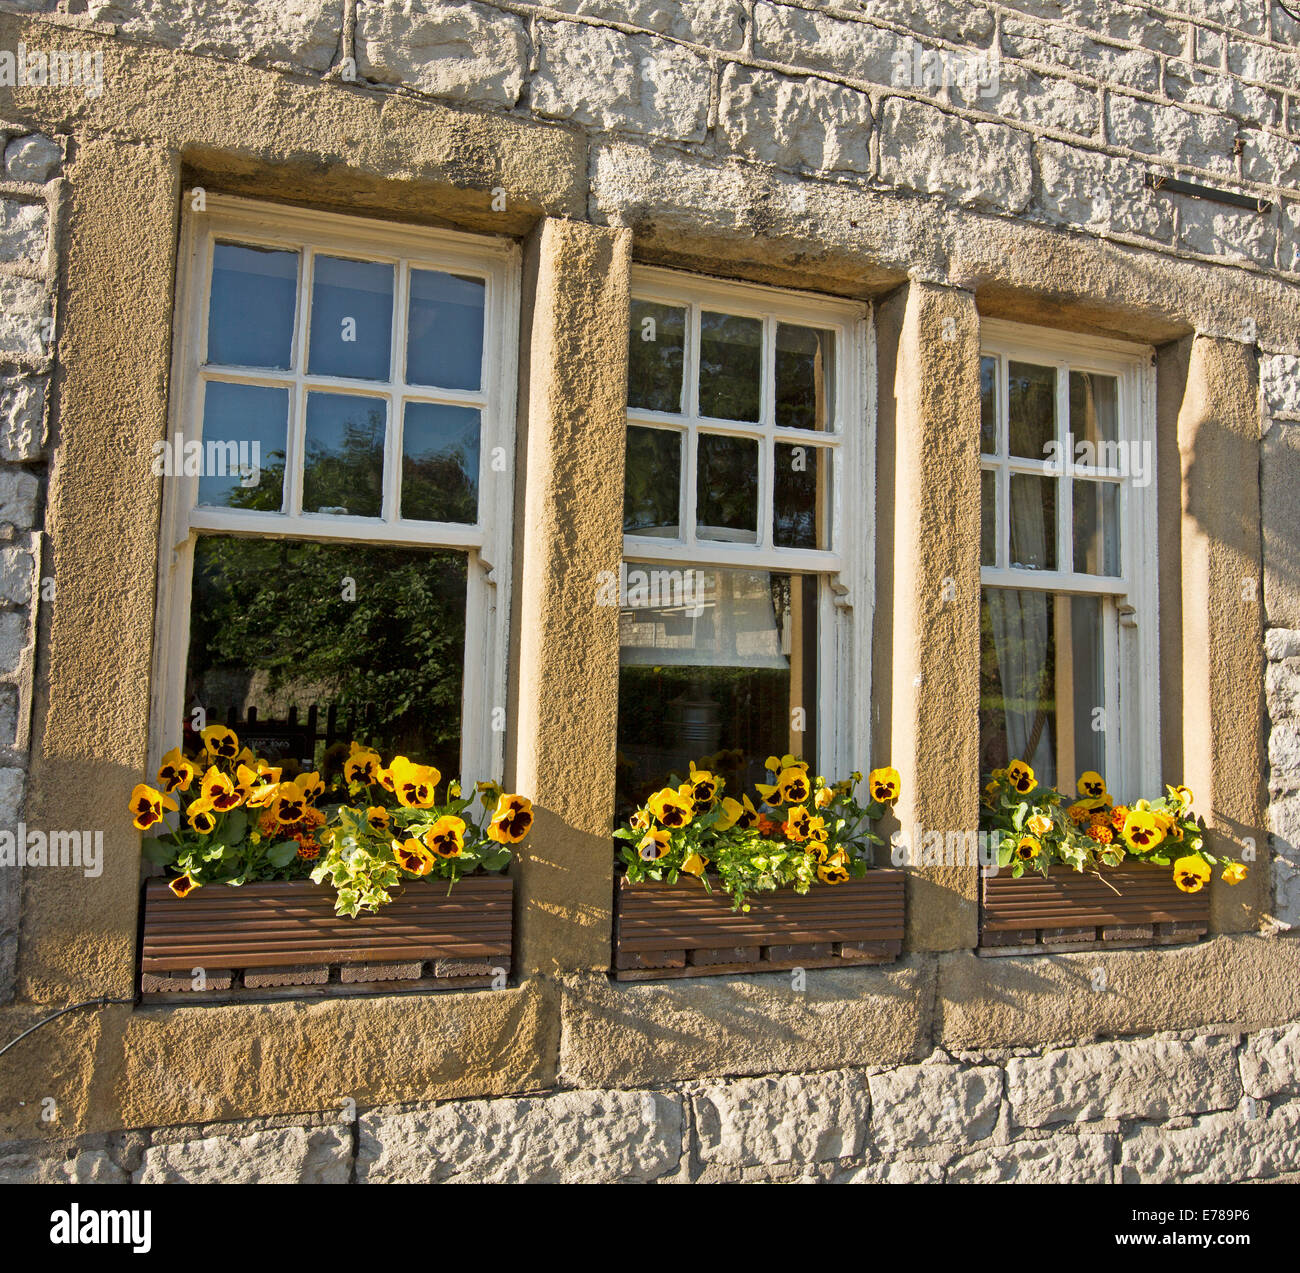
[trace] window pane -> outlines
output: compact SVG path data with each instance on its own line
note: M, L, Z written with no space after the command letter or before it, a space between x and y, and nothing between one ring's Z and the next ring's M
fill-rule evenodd
M312 374L387 381L390 375L394 271L391 265L323 256L315 257L311 315L310 346L308 371Z
M1014 362L1008 364L1008 398L1010 451L1013 455L1037 459L1048 459L1047 447L1056 437L1055 414L1056 373L1054 368Z
M699 409L702 416L756 423L760 418L762 346L762 320L707 312L701 314L701 338L699 392Z
M998 454L997 402L997 358L985 356L980 360L981 399L981 451L986 454Z
M453 405L407 402L404 411L400 516L406 519L474 524L477 520L480 432L480 410Z
M692 760L723 775L728 794L753 793L753 783L763 781L767 755L800 754L815 770L817 725L817 576L709 569L669 570L628 562L626 595L620 609L620 675L617 783L620 814L626 813L675 773L686 775Z
M1010 567L1046 570L1056 570L1056 479L1013 473L1010 477Z
M775 414L777 427L824 430L828 428L834 412L833 393L833 332L779 323L776 331Z
M204 536L196 542L185 696L185 748L198 748L191 726L193 708L203 706L209 723L229 724L255 750L330 773L339 771L353 737L379 748L387 760L395 752L435 764L446 778L459 773L466 592L466 556L459 552L281 540Z
M1073 457L1081 463L1103 467L1121 467L1116 445L1118 438L1118 380L1113 376L1071 371L1069 381L1070 427L1076 446L1080 442L1090 443L1094 454Z
M757 543L757 486L758 442L752 439L700 433L698 440L697 465L697 505L696 530L699 538L744 543Z
M382 513L383 466L386 425L386 403L381 399L354 395L315 393L308 393L302 511L376 517Z
M289 390L209 381L205 389L203 423L203 461L196 502L201 505L281 512L283 487ZM179 457L173 456L174 471L179 472Z
M682 412L682 395L686 309L633 298L630 312L628 402L631 408L676 413Z
M287 370L292 366L292 344L297 291L298 253L218 242L214 247L213 269L209 303L207 362L214 364Z
M981 566L996 566L997 507L996 502L997 473L990 470L981 470Z
M830 458L825 448L803 445L777 444L775 450L774 495L774 542L777 546L818 549L829 549Z
M1040 782L1073 792L1078 775L1091 769L1106 775L1103 599L1026 590L984 589L981 600L981 771L984 776L1018 758L1032 765Z
M626 449L624 511L624 532L666 538L678 538L680 534L679 504L681 483L682 434L674 430L641 428L628 426Z
M1119 487L1117 483L1098 481L1075 481L1073 485L1074 555L1074 570L1081 573L1120 576Z
M481 386L486 282L482 279L413 268L410 273L409 325L407 335L406 379L408 383L463 390L478 390Z

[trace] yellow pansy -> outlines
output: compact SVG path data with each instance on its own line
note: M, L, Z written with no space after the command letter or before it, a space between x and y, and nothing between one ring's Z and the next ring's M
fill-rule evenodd
M844 865L824 863L817 867L817 877L823 883L832 885L841 884L849 879L849 872Z
M1052 823L1049 817L1041 813L1036 812L1029 817L1026 824L1033 835L1041 837L1051 829Z
M280 826L292 825L303 820L307 805L302 789L292 782L283 782L277 787L275 796L271 803L270 810L273 821Z
M1007 780L1014 790L1021 794L1025 794L1034 789L1036 785L1036 779L1034 771L1029 765L1018 759L1011 762L1007 768L1006 774Z
M891 803L897 799L901 792L901 777L898 771L890 765L872 770L868 777L868 787L873 801L881 803Z
M178 807L177 802L146 784L137 784L133 789L129 799L129 810L132 814L134 827L143 831L148 830L162 821L165 810L175 811Z
M1248 874L1248 869L1245 864L1238 862L1232 862L1224 867L1221 878L1230 885L1235 885L1245 880Z
M373 830L382 832L388 830L391 823L389 811L381 806L370 806L366 811L368 823Z
M326 785L317 771L305 774L299 775L295 781L308 804L314 804L326 790Z
M370 784L377 782L379 773L382 767L380 755L372 749L362 746L354 741L351 745L351 751L344 765L344 776L346 781L351 782L355 781Z
M809 839L810 816L806 808L799 804L790 810L786 821L782 829L786 837L794 843L801 843Z
M237 736L232 729L219 725L212 725L203 729L200 736L206 749L211 756L219 759L234 760L239 753L239 744Z
M415 764L403 756L396 756L388 768L388 773L393 783L392 789L398 800L406 808L428 808L434 804L436 787L441 780L440 772L435 767Z
M721 812L717 820L714 824L715 830L724 831L734 827L744 812L742 804L731 797L724 797L721 802Z
M1129 814L1124 823L1122 833L1125 840L1132 848L1141 852L1151 849L1159 845L1165 837L1164 831L1160 827L1154 814L1149 811L1135 808Z
M438 857L447 858L459 856L463 849L466 823L458 817L446 815L437 820L423 838L424 842Z
M691 760L689 782L690 794L696 809L707 809L711 807L718 792L720 783L713 773L705 769L697 769L695 762Z
M698 877L702 875L708 863L708 859L702 857L697 853L693 852L687 856L680 869L684 872Z
M499 798L497 806L487 830L487 836L495 842L510 844L524 840L534 822L531 801L520 795L503 793Z
M637 851L640 860L650 862L657 861L668 853L671 847L671 836L668 831L661 829L655 829L646 833L638 845Z
M168 882L168 888L179 898L184 898L200 885L196 882L188 872Z
M190 827L201 834L209 834L215 829L217 822L217 814L210 799L202 798L193 802L189 807L186 814Z
M1106 796L1106 786L1104 778L1098 773L1094 771L1086 771L1079 777L1077 785L1078 794L1085 798L1099 798Z
M391 846L394 858L401 869L416 876L426 876L434 866L435 859L428 849L416 839L408 838L405 842L392 841Z
M647 805L651 814L661 826L672 828L684 827L692 820L694 808L690 798L671 788L664 788L650 797Z
M1193 856L1185 856L1176 860L1173 866L1174 883L1182 892L1193 893L1200 891L1210 879L1211 873L1210 867L1203 859Z
M173 748L163 758L157 775L160 788L167 793L186 792L197 775L197 768L194 763L184 756L179 748Z
M239 806L243 799L233 780L213 765L204 774L201 783L201 795L217 812L225 812Z

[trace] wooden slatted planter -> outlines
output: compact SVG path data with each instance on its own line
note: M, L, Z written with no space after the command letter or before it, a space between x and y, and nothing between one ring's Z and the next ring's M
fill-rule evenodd
M408 885L377 913L351 918L334 914L334 889L305 880L201 888L180 900L158 879L145 884L141 964L143 993L148 997L181 993L191 999L202 994L331 993L321 988L337 983L357 990L375 986L391 989L464 988L490 984L498 970L511 968L513 884L508 876L488 875L463 878L449 891L444 881ZM195 991L193 969L203 968L205 990Z
M702 976L740 971L754 972L892 962L901 953L904 930L904 876L899 870L873 870L865 877L834 886L815 886L804 896L789 890L751 894L749 913L732 910L732 899L718 888L708 893L698 881L628 883L620 878L615 901L614 975L617 980L640 980Z
M1128 863L1105 870L1103 878L1057 866L1046 879L1031 871L1014 880L1008 869L982 879L981 954L1012 954L1038 950L1180 944L1199 940L1208 931L1209 901L1207 888L1191 895L1176 888L1169 868L1147 863Z

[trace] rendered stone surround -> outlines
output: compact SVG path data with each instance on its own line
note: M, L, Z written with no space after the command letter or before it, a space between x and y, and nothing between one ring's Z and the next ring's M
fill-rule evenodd
M1163 343L1198 330L1233 335L1236 315L1247 304L1276 351L1288 341L1296 288L1280 280L943 206L938 201L725 168L708 159L584 138L568 128L382 96L364 87L303 82L266 71L115 43L106 46L106 73L151 85L142 102L107 94L90 103L14 92L8 111L27 127L76 139L59 345L60 413L68 428L56 440L57 475L47 526L59 586L44 632L31 809L105 828L111 866L90 894L48 876L26 882L20 1003L0 1013L0 1035L11 1037L54 1007L96 993L129 993L133 983L136 841L120 805L144 759L153 567L127 574L103 609L90 577L105 540L127 536L149 563L156 549L156 491L129 478L165 425L175 219L182 189L206 179L216 188L518 235L540 226L576 254L603 243L612 268L627 236L598 226L546 229L545 217L612 222L629 230L638 258L871 297L908 279L957 285L950 303ZM542 971L516 990L421 999L132 1011L120 1008L61 1019L0 1062L2 1134L14 1138L320 1109L322 1094L344 1085L361 1106L399 1100L482 1097L554 1086L562 1068L617 1039L616 1023L634 1038L648 1028L650 993L613 991L600 975L556 980L553 971L590 967L597 925L536 916L538 940L528 966ZM899 969L809 975L824 1021L845 1015L842 1066L921 1059L946 1038L987 1049L1205 1026L1279 1024L1299 1017L1294 943L1260 937L1219 938L1186 964L1180 951L981 961L968 954L917 954ZM796 1073L825 1068L825 1054L780 978L728 978L674 989L661 1024L673 1080L652 1073L653 1048L614 1049L630 1068L614 1085L675 1081L701 1072L736 1073L735 1056L747 1045L742 1068L770 1073L771 1059ZM719 1052L693 1059L684 1050L683 1019L705 1023L717 996L736 995L735 1027L718 1035ZM599 793L564 810L566 864L609 869L586 854L581 837L609 816ZM1087 992L1090 968L1124 969L1129 988L1112 1000ZM22 38L39 45L45 25L0 17L0 48ZM859 1010L842 1014L845 999L891 1002L890 1023L882 1033ZM54 1127L33 1127L33 1100L53 1093L65 1113ZM497 221L489 192L506 171L510 204ZM604 323L589 280L568 297ZM362 1040L361 1060L338 1083L338 1056ZM406 1078L386 1068L394 1056L412 1050ZM953 914L941 889L933 918L947 924ZM582 676L570 663L558 670L557 686ZM1224 1006L1220 969L1237 973ZM535 758L536 771L560 767L554 754ZM593 1026L577 1007L604 1004ZM98 464L96 448L115 456L113 472ZM93 37L60 28L67 45ZM293 1050L275 1050L264 1041L287 1037Z

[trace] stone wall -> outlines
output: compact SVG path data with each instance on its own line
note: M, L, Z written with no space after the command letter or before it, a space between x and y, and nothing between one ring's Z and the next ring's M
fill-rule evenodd
M57 230L63 193L61 145L50 137L4 126L0 120L0 151L4 155L0 182L0 827L13 828L22 815L31 704L36 614L40 590L41 522L46 476L47 408L54 357L54 322L58 275ZM0 868L0 1003L13 996L21 881L18 867Z
M1005 3L949 3L944 0L683 0L554 0L550 5L507 0L78 0L4 0L0 8L61 15L123 38L439 99L575 125L592 138L593 211L598 213L615 139L774 168L815 180L905 191L993 214L1017 216L1194 258L1226 260L1257 270L1300 273L1300 199L1300 26L1273 0L1169 0L1165 5L1108 0L1009 0ZM1147 171L1248 193L1274 202L1269 213L1145 189Z
M361 1111L346 1108L309 1117L181 1127L6 1146L0 1153L0 1183L59 1181L139 1183L188 1182L420 1183L828 1181L850 1183L1097 1183L1146 1182L1209 1183L1300 1178L1300 1025L1245 1034L1201 1032L1044 1050L952 1055L936 1050L921 1064L684 1083L651 1090L579 1089L507 1098Z

